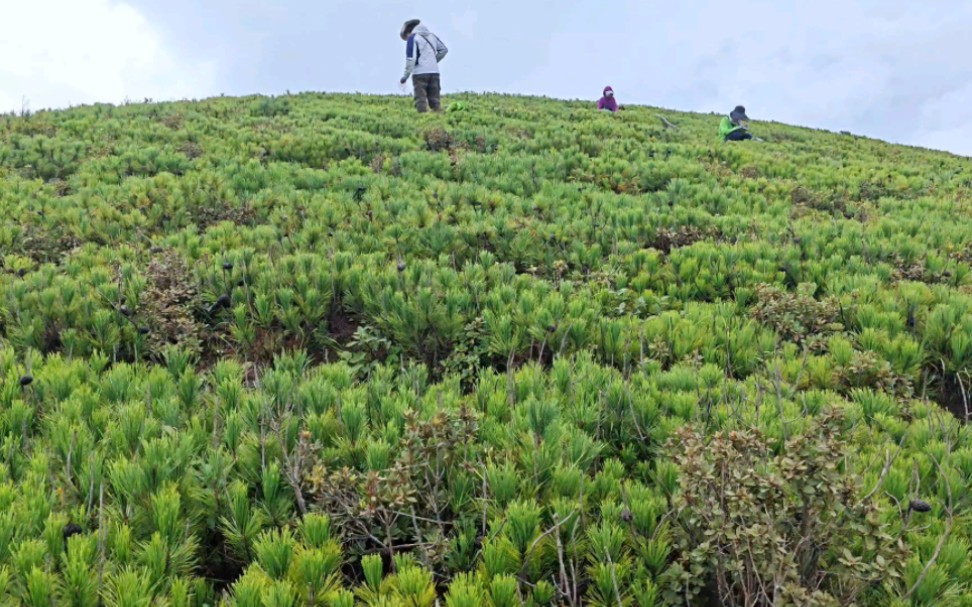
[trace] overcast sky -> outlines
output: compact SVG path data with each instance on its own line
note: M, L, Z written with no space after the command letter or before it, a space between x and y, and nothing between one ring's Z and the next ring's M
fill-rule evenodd
M406 18L420 17L451 49L442 66L444 91L487 91L596 99L604 85L613 85L620 101L684 110L725 112L742 102L752 118L837 130L972 155L972 0L670 0L616 0L609 2L566 0L412 0L38 0L10 1L0 17L0 110L55 107L98 101L198 98L214 95L311 91L395 93L404 62L404 46L397 33Z

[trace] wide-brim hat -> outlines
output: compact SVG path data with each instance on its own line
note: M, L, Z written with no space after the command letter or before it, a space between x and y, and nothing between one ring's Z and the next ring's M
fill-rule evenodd
M400 32L400 36L402 39L406 39L409 33L416 27L420 24L420 19L411 19L406 21L405 21Z
M749 117L746 115L746 111L743 106L739 105L734 108L730 114L730 118L735 121L750 121Z

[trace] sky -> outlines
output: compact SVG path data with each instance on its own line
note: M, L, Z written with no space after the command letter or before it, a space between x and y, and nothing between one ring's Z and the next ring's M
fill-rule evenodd
M756 129L760 119L858 134L972 156L972 3L968 0L670 0L615 0L611 3L573 0L277 0L20 0L5 4L0 26L0 111L64 107L80 103L203 98L216 95L277 94L306 91L396 93L404 64L404 44L397 35L404 19L419 18L450 47L450 54L441 65L443 91L499 92L597 100L604 85L612 85L620 102L691 111L726 113L737 104L745 105Z

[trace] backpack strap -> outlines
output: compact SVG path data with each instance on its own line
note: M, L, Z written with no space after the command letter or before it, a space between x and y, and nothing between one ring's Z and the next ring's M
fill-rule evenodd
M415 34L415 36L418 36L425 40L430 47L433 51L433 55L435 55L436 47L437 46L433 45L426 35L422 34ZM419 45L416 45L416 56L415 61L417 66L419 61L420 55L420 50Z

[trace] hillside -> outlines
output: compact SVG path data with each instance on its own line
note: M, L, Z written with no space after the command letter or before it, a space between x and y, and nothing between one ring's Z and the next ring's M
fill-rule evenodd
M280 98L218 98L196 102L88 107L0 119L0 605L412 606L668 605L971 606L972 600L969 392L972 375L972 166L957 157L848 136L755 122L762 143L720 144L717 118L632 106L615 116L598 114L587 104L505 96L459 96L464 108L439 116L417 116L405 98L307 94Z

